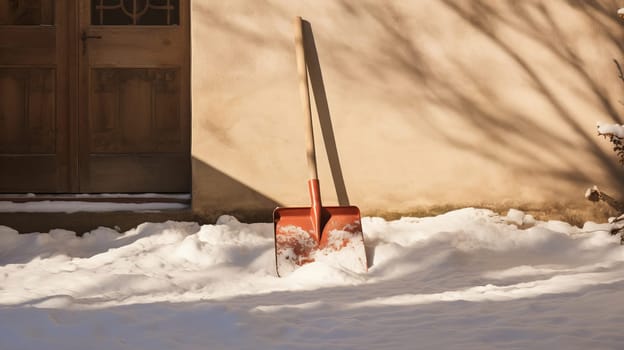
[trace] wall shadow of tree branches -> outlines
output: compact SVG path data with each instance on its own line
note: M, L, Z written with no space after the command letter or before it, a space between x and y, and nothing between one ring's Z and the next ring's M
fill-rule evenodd
M426 90L426 99L441 109L460 116L469 126L468 130L487 143L487 147L462 140L454 129L436 122L435 118L427 115L405 116L417 127L427 126L431 132L451 145L497 162L502 162L516 170L563 179L582 185L592 183L591 172L579 165L578 159L570 156L570 149L593 155L594 164L599 164L609 175L612 186L624 186L624 173L611 152L606 151L601 139L596 136L594 124L585 124L583 118L545 77L537 62L507 39L501 33L512 32L539 47L555 58L570 77L583 85L568 87L574 97L592 105L598 112L590 123L600 119L623 123L618 111L624 107L614 104L606 85L592 69L589 62L570 43L575 41L561 25L562 16L542 1L499 1L476 0L466 1L440 0L444 7L469 26L474 34L485 38L505 56L552 112L544 118L556 118L558 122L567 125L574 137L545 127L529 108L522 108L499 99L497 90L481 77L478 69L452 55L446 56L442 59L452 66L455 73L445 73L432 68L441 63L431 59L427 53L428 47L421 46L414 38L414 31L418 29L410 18L413 14L403 12L396 3L368 3L355 6L344 0L341 5L350 16L372 19L377 22L379 51L377 56L366 58L371 70L389 66L398 75L409 76L414 86ZM624 35L624 23L619 23L615 14L618 7L615 1L570 1L557 4L581 18L605 41L616 47L618 56L623 53ZM516 162L512 159L501 160L501 150L515 155ZM565 165L554 170L549 161L554 158ZM463 84L458 83L457 72L462 76ZM603 57L608 62L618 57ZM617 75L614 66L612 74Z

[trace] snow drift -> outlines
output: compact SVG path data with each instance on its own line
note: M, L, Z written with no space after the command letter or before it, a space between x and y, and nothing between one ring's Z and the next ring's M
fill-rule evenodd
M624 319L621 289L624 285L624 248L619 245L620 237L609 235L610 224L587 223L581 229L559 221L542 222L513 209L504 217L487 210L467 208L435 217L388 221L378 218L362 218L370 272L358 274L339 261L329 260L308 264L282 279L276 276L272 224L244 224L229 216L222 216L215 225L176 222L146 223L122 234L103 227L76 238L73 232L56 229L48 233L20 235L10 228L0 227L0 349L9 349L223 349L359 349L363 348L392 349L436 348L451 349L523 348L616 349L624 340L621 329Z

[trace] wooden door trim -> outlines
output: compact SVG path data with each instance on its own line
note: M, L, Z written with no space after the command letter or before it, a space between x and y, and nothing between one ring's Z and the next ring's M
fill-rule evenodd
M78 155L79 143L79 125L80 107L79 60L79 47L80 43L79 38L80 23L79 14L79 5L80 1L71 1L71 5L68 5L68 10L69 16L67 36L68 36L68 51L67 58L69 67L75 67L68 71L68 81L69 87L68 91L69 99L69 124L68 129L69 131L67 141L69 145L69 154L71 155L69 163L69 192L74 193L79 193L79 159Z
M67 78L71 71L70 66L69 53L71 42L69 36L71 25L72 15L70 8L73 1L66 1L61 4L56 1L56 9L57 41L57 85L58 91L62 96L56 108L58 115L63 117L56 119L62 123L60 130L57 134L57 149L63 148L65 151L59 163L60 168L58 181L61 186L66 189L63 193L71 190L71 164L72 154L69 142L69 138L72 133L70 129L71 121L71 109L70 105L71 97L70 91L71 87L71 82ZM62 21L58 21L59 16L65 16Z

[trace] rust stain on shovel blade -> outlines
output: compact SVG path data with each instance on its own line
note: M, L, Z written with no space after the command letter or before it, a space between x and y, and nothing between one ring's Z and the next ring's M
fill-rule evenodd
M285 276L300 266L316 261L329 261L357 273L363 273L367 271L367 265L359 208L352 206L343 206L339 207L321 207L321 223L320 238L315 229L315 217L311 207L289 208L277 208L274 212L275 244L277 272L279 276Z

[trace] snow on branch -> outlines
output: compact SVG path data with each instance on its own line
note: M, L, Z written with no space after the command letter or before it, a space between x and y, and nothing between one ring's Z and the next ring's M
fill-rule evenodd
M612 197L601 191L600 191L598 187L594 185L592 188L588 188L585 194L585 198L590 201L594 202L603 201L609 205L613 208L619 213L624 213L624 204L616 200Z
M618 217L611 221L610 222L614 225L611 230L611 235L621 234L621 244L624 244L624 204L603 192L599 190L597 186L587 189L585 196L586 199L593 202L598 202L603 201L618 212ZM617 154L620 163L624 165L624 125L616 124L610 124L598 122L597 125L597 130L599 135L608 138L613 145L613 151ZM620 66L616 61L620 76L620 79L624 80Z
M597 124L598 134L602 136L615 136L619 138L624 138L624 125L614 124L609 124L598 122Z
M597 124L598 134L607 138L613 145L613 150L619 158L619 162L624 165L624 126L617 124L609 124L598 122Z

